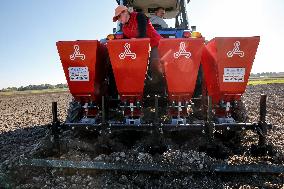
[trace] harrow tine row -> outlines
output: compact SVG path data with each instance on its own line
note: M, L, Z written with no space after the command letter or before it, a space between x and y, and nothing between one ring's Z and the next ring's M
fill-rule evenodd
M284 174L284 165L262 165L246 164L238 165L216 164L212 164L209 168L201 169L193 168L188 166L184 166L180 167L172 165L164 165L156 164L140 163L136 164L132 163L127 164L125 163L110 163L98 161L73 161L59 160L37 159L23 159L19 162L21 166L27 166L47 168L69 169L80 170L90 170L113 171L127 171L134 172L132 171L145 172L168 172L191 173L247 173L270 174Z

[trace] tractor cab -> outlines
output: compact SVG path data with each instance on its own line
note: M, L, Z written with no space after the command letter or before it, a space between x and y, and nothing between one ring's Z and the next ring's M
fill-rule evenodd
M196 35L195 29L194 25L190 30L189 25L186 8L186 4L189 3L189 0L186 2L183 0L153 0L149 1L141 0L117 0L118 5L124 5L128 7L130 12L134 11L139 12L143 12L146 16L150 18L155 15L155 11L156 11L158 7L163 7L166 13L163 19L170 26L167 28L163 28L159 25L153 24L154 27L163 38L187 38L192 36L192 32ZM121 25L119 22L115 34L122 34L121 29Z

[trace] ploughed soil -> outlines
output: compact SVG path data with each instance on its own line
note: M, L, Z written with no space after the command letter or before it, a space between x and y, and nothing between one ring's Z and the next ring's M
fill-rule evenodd
M66 115L69 104L72 98L70 94L64 92L62 93L0 96L0 187L23 188L284 188L284 175L280 175L240 174L236 175L230 174L223 175L213 174L155 173L127 172L106 172L102 171L93 173L83 172L60 171L49 169L42 170L25 168L18 169L17 164L20 158L34 151L48 131L45 125L51 122L51 101L58 101L59 117L61 121L65 120ZM192 147L198 140L191 141L180 146L175 146L169 142L167 148L163 153L152 155L144 151L139 144L139 143L130 149L113 152L107 155L103 154L97 154L92 156L78 151L70 151L58 158L62 159L102 161L120 163L147 163L154 164L161 163L174 165L182 167L187 166L193 168L202 170L211 164L217 162L221 162L229 164L283 164L284 160L284 84L270 84L266 85L248 86L243 98L250 122L256 122L259 118L259 104L260 94L267 94L267 121L273 124L273 128L268 134L268 141L273 147L275 153L271 156L259 157L258 158L251 156L249 148L253 144L257 142L257 135L249 131L243 135L242 146L242 150L234 155L221 159L217 159Z

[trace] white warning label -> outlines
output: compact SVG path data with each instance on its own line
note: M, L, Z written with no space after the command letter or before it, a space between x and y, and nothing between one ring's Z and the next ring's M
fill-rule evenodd
M89 74L88 67L70 67L68 68L69 72L69 75L70 81L89 81Z
M245 70L245 68L224 68L223 82L244 82Z

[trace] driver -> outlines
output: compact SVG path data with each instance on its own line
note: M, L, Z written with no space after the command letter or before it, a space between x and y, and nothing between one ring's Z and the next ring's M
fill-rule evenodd
M123 24L122 29L124 37L129 39L134 38L150 38L151 51L150 54L150 67L152 78L154 81L157 76L158 78L162 77L162 71L163 73L162 67L160 63L160 59L158 51L158 47L160 39L162 38L157 32L152 25L148 18L144 13L133 12L129 12L127 7L122 5L119 5L115 10L115 14L113 18L113 22L119 21Z
M160 39L162 38L157 32L154 28L149 20L144 13L130 12L132 13L129 12L127 7L122 5L119 5L115 10L115 15L113 18L113 22L119 21L123 24L122 29L124 37L129 38L146 38L146 37L150 38L151 47L154 48L158 46L159 44Z
M151 16L150 20L153 25L158 25L162 28L168 28L168 26L166 22L165 22L163 18L166 12L165 13L165 8L161 7L157 7L159 8L156 8L155 15Z

